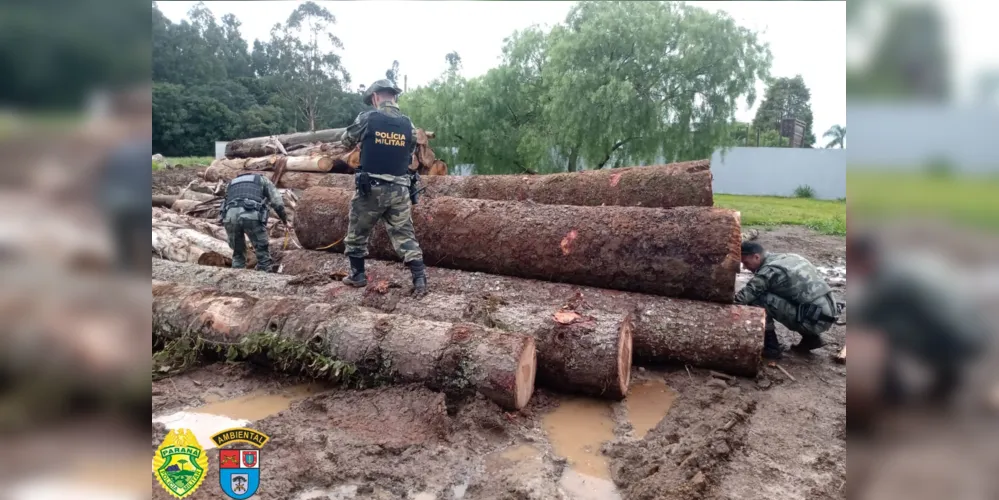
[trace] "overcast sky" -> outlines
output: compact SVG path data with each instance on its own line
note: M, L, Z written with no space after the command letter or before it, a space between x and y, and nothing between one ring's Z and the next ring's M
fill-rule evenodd
M337 18L336 33L345 46L340 55L355 87L382 78L394 59L400 61L400 72L407 76L409 88L427 83L441 74L446 66L445 55L453 50L461 54L464 77L477 76L498 65L503 38L533 24L552 25L563 21L574 2L447 2L384 1L372 2L320 2ZM772 75L792 77L800 73L811 91L814 120L813 129L820 145L826 144L821 135L834 124L846 125L845 96L845 2L694 2L698 7L729 12L741 25L757 30L770 46L773 56ZM218 18L227 13L233 13L242 23L241 31L251 46L254 39L268 40L271 26L285 20L301 1L225 1L205 3ZM197 2L181 1L160 1L157 6L169 19L178 23ZM756 109L742 106L736 115L739 120L751 121ZM763 84L758 84L759 97L763 95Z

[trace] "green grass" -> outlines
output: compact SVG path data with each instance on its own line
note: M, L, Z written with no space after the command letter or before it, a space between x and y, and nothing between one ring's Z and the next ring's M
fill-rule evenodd
M895 172L859 171L850 169L847 176L847 185L850 198L851 211L864 216L892 216L944 218L958 224L999 231L999 175L974 175L952 174L935 169L925 172L899 173Z
M202 157L167 157L164 159L166 163L176 166L189 167L195 167L208 166L214 161L214 157L208 156ZM153 161L152 169L157 171L159 167Z
M826 235L846 235L846 203L842 201L831 201L802 198L790 198L771 196L750 196L714 194L715 206L741 211L742 226L758 226L769 227L783 225L801 225Z

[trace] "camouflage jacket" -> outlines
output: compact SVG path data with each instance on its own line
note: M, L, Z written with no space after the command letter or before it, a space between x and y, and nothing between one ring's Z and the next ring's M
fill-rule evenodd
M393 102L387 101L379 104L377 109L368 110L360 113L352 124L348 126L343 137L342 142L349 150L360 143L367 129L368 121L368 116L372 113L383 113L393 117L397 117L404 116L397 104ZM372 174L370 177L405 186L409 186L411 182L408 176L403 177L388 175ZM416 130L414 127L413 132L414 141L410 145L409 152L411 156L416 146L415 138L416 136Z
M750 304L768 292L796 304L810 303L829 294L832 290L818 271L809 261L797 254L767 253L760 267L744 288L735 295L735 304Z

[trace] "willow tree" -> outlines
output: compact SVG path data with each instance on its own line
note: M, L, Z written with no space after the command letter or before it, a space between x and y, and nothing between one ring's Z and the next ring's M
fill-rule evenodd
M566 169L601 168L620 163L655 160L676 161L709 157L716 147L730 141L730 129L740 97L753 105L757 80L768 78L771 59L769 48L749 29L737 25L729 15L673 2L582 2L571 10L564 25L552 29L543 76L547 88L542 100L545 119Z

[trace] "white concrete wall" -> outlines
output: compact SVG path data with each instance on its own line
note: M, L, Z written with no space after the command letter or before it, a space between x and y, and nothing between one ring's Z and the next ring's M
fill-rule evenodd
M838 199L846 197L846 149L836 149L774 148L736 147L723 152L718 149L711 158L711 170L713 174L713 192L720 194L792 196L797 187L807 185L812 188L816 199Z
M999 110L985 106L957 106L946 104L911 102L888 103L849 101L847 105L847 116L850 123L848 158L851 168L890 169L894 170L917 171L925 169L929 163L940 161L950 164L956 171L964 173L993 173L999 171L999 149L996 142L999 137Z

